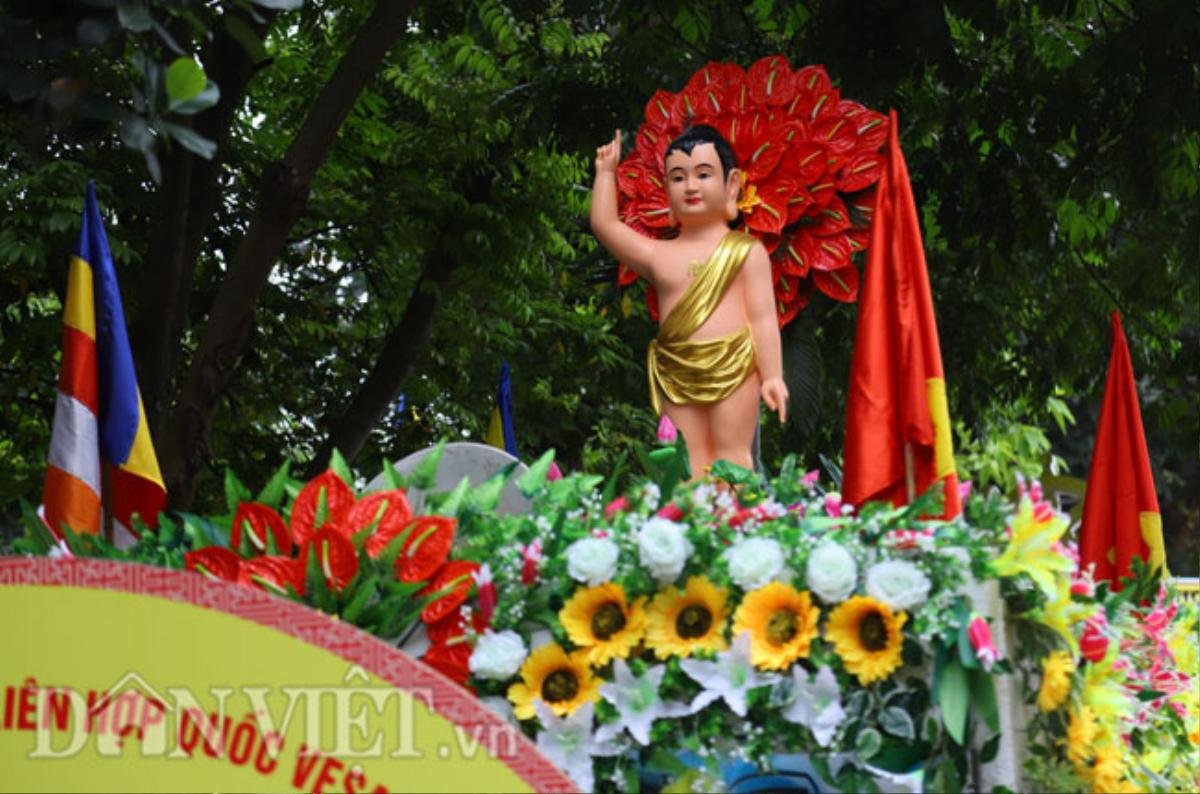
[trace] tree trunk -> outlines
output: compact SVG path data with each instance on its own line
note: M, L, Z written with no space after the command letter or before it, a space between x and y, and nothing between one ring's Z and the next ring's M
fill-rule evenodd
M163 424L172 392L171 381L178 364L180 341L186 325L193 278L205 234L215 212L220 195L218 180L234 116L242 103L248 83L257 69L242 44L229 35L223 25L214 28L214 39L204 52L203 61L222 94L218 104L194 117L193 129L218 144L218 154L211 160L204 160L178 144L164 161L163 182L158 192L161 198L147 254L142 293L133 338L137 351L139 385L154 438L163 438ZM243 19L259 37L265 35L278 11L260 9L257 22L248 17Z
M380 0L317 98L283 158L264 173L257 207L213 304L178 401L166 426L161 462L171 507L186 508L193 500L196 477L206 461L212 424L219 400L250 334L256 303L297 219L304 213L312 177L322 162L359 94L403 31L414 0Z

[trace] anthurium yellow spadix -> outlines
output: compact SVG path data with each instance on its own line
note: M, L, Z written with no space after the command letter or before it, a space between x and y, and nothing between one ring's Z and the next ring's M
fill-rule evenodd
M1064 574L1071 570L1072 564L1069 559L1054 548L1068 528L1064 518L1045 503L1040 503L1035 507L1029 498L1023 498L1012 523L1009 543L1003 554L992 562L992 567L998 576L1012 576L1022 573L1028 574L1049 599L1054 599L1059 592L1055 574Z

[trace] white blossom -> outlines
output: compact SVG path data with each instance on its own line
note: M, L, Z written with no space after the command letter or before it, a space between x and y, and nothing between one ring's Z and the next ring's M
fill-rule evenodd
M607 741L617 736L624 730L628 730L635 740L644 746L649 744L651 726L655 719L681 717L691 712L687 704L676 702L666 703L659 697L659 689L667 667L662 664L653 665L640 677L634 676L624 660L617 658L613 665L614 681L601 686L600 695L616 707L619 717L618 722L605 725L597 730L597 740Z
M808 673L801 665L795 665L792 669L795 698L780 714L785 720L808 727L818 744L823 747L828 746L835 732L846 716L840 701L840 692L835 675L829 666L821 666L810 683Z
M767 538L748 538L740 541L725 551L724 555L728 563L730 576L739 587L746 591L754 590L764 586L777 577L784 568L784 555L782 547L776 540Z
M870 596L886 604L893 610L909 610L921 605L927 600L931 587L931 582L924 572L914 564L905 560L894 559L877 563L868 569L865 576L865 589Z
M854 590L857 582L857 564L849 552L842 546L834 542L826 542L812 551L809 558L806 571L807 587L828 605L844 601Z
M751 662L751 633L747 631L739 635L728 650L718 653L715 661L703 661L691 658L680 660L680 665L686 674L702 686L703 690L692 700L691 711L696 713L717 699L723 699L728 707L739 717L745 717L747 712L747 695L750 690L771 684L778 680L778 675L760 673Z
M543 730L536 736L537 747L549 760L565 772L583 792L594 789L593 756L615 755L620 751L607 743L599 741L592 731L594 708L592 701L586 702L571 715L559 719L548 707L538 699L534 705Z
M566 550L567 566L569 575L577 581L582 582L594 587L611 579L615 575L619 549L617 544L605 538L589 537L574 542Z
M669 583L679 576L694 548L686 535L686 526L658 516L648 519L642 526L637 537L640 563L659 584Z
M509 630L498 633L488 630L477 641L469 660L469 668L472 674L480 678L503 681L515 675L527 657L528 651L522 639L516 632Z

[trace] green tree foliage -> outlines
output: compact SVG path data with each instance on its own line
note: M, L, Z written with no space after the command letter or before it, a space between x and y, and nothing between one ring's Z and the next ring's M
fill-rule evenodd
M223 290L275 196L288 196L282 244L270 257L227 375L214 388L208 431L158 448L167 459L192 461L198 500L215 500L224 465L260 480L286 456L321 463L331 440L352 455L398 457L444 435L482 437L501 359L512 365L518 438L527 457L553 445L567 466L607 467L635 440L653 433L641 358L652 332L638 286L623 294L585 225L592 151L618 127L633 129L653 89L676 90L709 59L748 63L779 51L795 66L821 62L846 95L878 109L894 107L923 223L951 404L965 463L983 459L990 438L1025 469L1038 467L1047 439L1075 476L1085 476L1108 352L1108 311L1122 311L1133 354L1169 544L1196 537L1200 519L1196 353L1200 342L1200 254L1197 9L1186 2L1041 2L873 4L755 0L743 4L464 0L415 6L397 38L361 85L305 184L279 193L307 124L321 120L322 94L387 3L283 3L145 7L182 53L156 33L114 23L105 44L29 54L5 31L2 56L44 76L91 74L93 91L145 120L154 138L121 137L121 123L59 118L6 81L0 235L1 500L36 495L53 403L58 296L84 179L92 175L100 186L157 435L175 429L199 390L192 381ZM794 419L785 429L764 425L764 459L773 467L790 451L811 460L840 448L855 309L816 297L784 334ZM180 58L186 54L220 94L217 104L185 118L175 100L201 84ZM210 161L160 123L174 121L219 147ZM134 90L161 71L162 86L139 111ZM1056 427L1061 405L1079 424ZM158 186L146 151L161 160Z

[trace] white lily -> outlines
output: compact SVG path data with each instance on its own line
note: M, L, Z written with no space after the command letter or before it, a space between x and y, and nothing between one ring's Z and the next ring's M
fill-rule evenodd
M729 708L739 717L747 716L747 694L750 690L776 683L778 675L760 673L751 662L751 637L748 631L739 635L729 649L718 654L716 660L711 662L685 658L679 663L686 674L705 688L693 700L691 707L692 714L699 711L717 699L724 699Z

